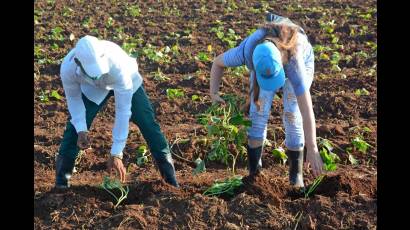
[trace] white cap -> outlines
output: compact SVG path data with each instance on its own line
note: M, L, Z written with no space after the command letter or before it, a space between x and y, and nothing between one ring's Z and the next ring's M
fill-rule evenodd
M76 45L75 50L75 56L81 63L85 71L88 75L92 77L96 77L109 72L109 64L107 56L104 51L101 41L96 38L92 36L86 35L79 40Z

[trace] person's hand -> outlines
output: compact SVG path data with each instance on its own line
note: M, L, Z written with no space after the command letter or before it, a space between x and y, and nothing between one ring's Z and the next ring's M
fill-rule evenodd
M320 176L323 172L323 162L320 155L318 151L308 151L306 156L306 160L308 164L310 164L313 174L315 177Z
M126 172L126 170L123 164L122 160L117 157L110 156L110 157L107 163L108 172L111 174L113 168L116 172L116 173L120 175L120 180L123 184L125 182Z
M81 131L83 132L79 132L78 135L77 146L81 149L85 149L89 148L89 142L87 136L87 132Z
M211 92L210 98L211 96L212 103L220 103L225 104L225 100L222 99L218 94L219 93L212 94Z

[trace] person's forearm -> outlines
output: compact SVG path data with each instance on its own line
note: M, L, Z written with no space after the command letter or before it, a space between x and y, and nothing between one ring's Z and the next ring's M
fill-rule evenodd
M305 93L297 97L299 108L300 109L303 121L303 125L305 137L305 144L308 151L312 151L317 152L318 150L316 140L316 128L315 119L311 97L309 91L306 91Z
M215 94L219 92L220 82L221 84L221 79L223 75L224 68L217 64L218 60L219 62L218 57L214 62L211 69L210 89L210 95Z

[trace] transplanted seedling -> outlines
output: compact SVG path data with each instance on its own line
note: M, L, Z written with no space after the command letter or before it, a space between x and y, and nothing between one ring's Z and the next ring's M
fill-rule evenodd
M366 153L369 147L373 147L371 145L366 142L363 138L364 137L358 136L354 138L351 142L355 149L363 153Z
M370 94L369 91L368 91L364 88L360 88L362 89L356 89L354 93L355 93L355 95L359 97L360 96L364 95L366 96Z
M210 58L206 52L199 52L197 56L194 58L197 60L199 60L203 62L209 62L210 60Z
M137 165L140 166L141 166L148 162L148 159L146 155L147 151L147 147L144 145L140 146L139 146L137 150Z
M286 162L288 158L283 148L280 147L275 149L272 152L272 153L275 157L276 158L280 159L283 165L287 163Z
M129 191L129 187L127 186L124 187L119 180L114 178L112 180L109 176L105 176L101 185L100 186L106 191L115 199L116 203L114 206L115 209L125 198L126 200ZM113 190L118 189L121 193L121 195L119 196L115 195L113 191Z
M230 178L228 178L223 181L215 181L215 183L203 193L204 195L211 196L217 196L224 195L233 196L234 194L234 190L238 188L243 185L242 178L242 176L237 175Z
M322 176L317 177L307 191L305 191L305 198L308 198L314 191L322 181L324 177L324 175L320 175Z
M184 93L182 89L172 89L170 88L166 90L167 95L168 99L173 100L177 98L180 98L184 96Z
M336 170L337 166L336 163L341 160L340 159L336 154L332 152L333 150L333 145L329 140L324 138L318 137L319 142L318 145L320 149L321 147L320 154L323 160L324 165L324 169L328 171L332 171Z
M243 145L246 143L246 129L251 126L251 121L245 118L244 114L242 113L237 105L240 99L232 95L225 95L224 98L226 102L226 106L221 106L214 104L208 109L206 113L199 115L198 121L206 128L211 149L207 156L208 159L212 161L219 161L227 165L230 160L232 160L232 171L234 171L236 160L238 156L245 156L246 150Z

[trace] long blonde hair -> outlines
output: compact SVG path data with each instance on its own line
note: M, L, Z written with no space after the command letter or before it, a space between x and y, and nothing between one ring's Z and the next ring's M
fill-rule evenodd
M280 52L282 57L282 64L284 65L288 63L291 57L295 55L296 51L297 35L298 31L298 27L285 24L281 24L270 22L266 22L259 27L266 31L266 35L258 43L264 42L266 40L273 42ZM255 75L254 75L253 82L253 88L252 90L254 95L253 100L259 111L260 107L259 96L260 88ZM253 59L251 62L253 66Z

